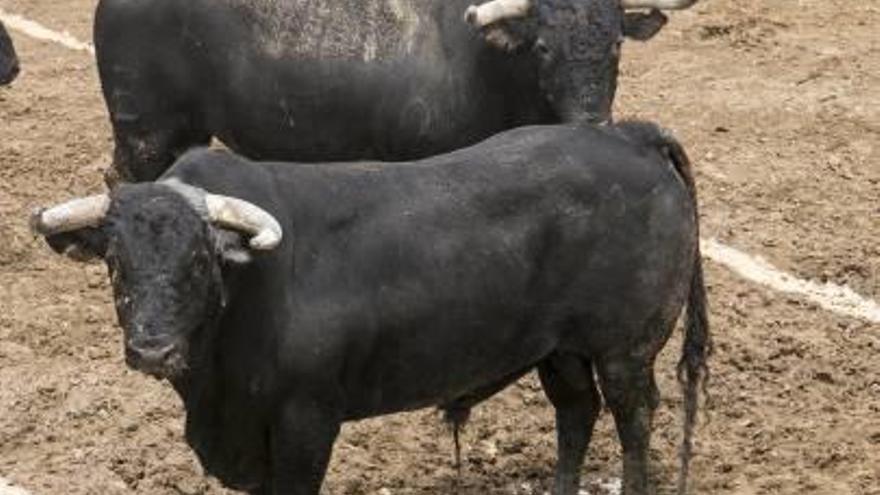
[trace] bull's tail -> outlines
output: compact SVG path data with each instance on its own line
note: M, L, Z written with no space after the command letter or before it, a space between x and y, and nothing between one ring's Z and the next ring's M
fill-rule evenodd
M712 352L712 344L706 305L706 292L699 241L699 220L696 190L689 159L679 142L664 132L664 150L687 187L693 202L697 237L695 246L692 277L690 283L685 322L685 333L681 357L677 367L678 379L683 391L684 399L684 412L683 439L681 449L681 464L678 482L678 495L686 495L688 487L689 464L693 453L693 435L696 422L699 402L699 392L701 388L705 391L705 386L709 376L707 361Z
M687 495L689 466L693 451L693 437L698 411L700 389L704 391L709 375L707 361L712 352L712 345L706 306L706 291L703 275L702 260L699 243L699 218L695 183L689 158L681 145L672 135L653 123L633 121L624 121L611 126L613 130L622 134L626 139L658 150L672 163L687 189L692 201L695 218L695 247L693 257L693 268L690 282L685 319L685 332L682 353L677 369L678 379L684 395L684 410L683 439L681 449L681 464L678 482L678 495Z
M701 263L697 260L691 280L685 324L685 334L682 351L682 355L678 364L678 379L682 387L684 398L684 427L681 451L681 464L678 482L678 495L686 495L689 467L693 449L693 434L697 416L700 387L704 389L709 376L709 371L706 361L712 351L712 345L707 316L705 288ZM696 254L699 256L699 247Z

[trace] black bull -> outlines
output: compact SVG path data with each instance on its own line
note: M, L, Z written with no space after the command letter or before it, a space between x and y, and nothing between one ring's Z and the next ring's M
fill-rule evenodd
M0 22L0 86L9 84L15 79L19 72L19 64L15 49L12 41L2 22Z
M651 418L659 399L652 366L687 301L686 335L680 370L685 389L686 431L682 481L685 477L691 434L709 341L698 239L697 210L689 163L679 144L652 125L631 123L604 127L520 127L473 147L413 163L292 164L251 162L222 151L194 150L184 155L158 182L121 186L100 201L94 217L51 228L47 225L76 208L65 206L37 214L34 225L57 250L103 257L108 264L130 365L171 381L187 407L186 437L207 470L228 485L255 493L317 495L341 422L434 405L447 405L500 388L535 366L556 412L559 454L554 494L573 495L578 491L580 469L601 404L599 389L616 421L624 456L624 494L649 494L648 457ZM255 232L269 232L271 251L252 251L241 232L216 226L208 195L244 199L265 217L240 223Z
M659 13L624 13L618 0L541 0L526 18L501 21L485 28L484 35L507 31L506 39L517 48L510 53L492 46L462 18L472 0L101 0L97 9L94 36L101 81L114 132L115 152L108 182L154 180L184 151L218 138L230 148L253 159L309 161L372 159L393 161L417 159L471 145L495 133L521 125L579 121L600 122L610 119L617 78L620 43L624 35L647 40L663 26L666 17Z

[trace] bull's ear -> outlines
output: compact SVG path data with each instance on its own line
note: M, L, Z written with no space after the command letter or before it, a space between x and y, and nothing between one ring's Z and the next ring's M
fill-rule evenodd
M88 261L97 258L102 258L106 255L107 247L107 236L101 228L87 227L78 230L45 236L46 243L56 252L69 257L77 261Z
M647 41L656 35L667 23L668 17L659 10L653 8L649 13L631 12L625 13L624 22L624 34L626 37L640 41Z
M226 265L238 266L245 265L251 262L253 258L250 251L247 246L244 237L235 232L220 228L214 228L213 233L215 250Z

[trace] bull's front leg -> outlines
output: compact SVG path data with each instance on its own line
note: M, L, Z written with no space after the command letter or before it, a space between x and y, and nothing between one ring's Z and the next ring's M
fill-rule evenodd
M270 433L271 437L272 460L270 488L264 492L274 495L318 495L330 460L333 444L340 430L341 420L337 409L316 403L312 398L297 400L290 400L281 407Z

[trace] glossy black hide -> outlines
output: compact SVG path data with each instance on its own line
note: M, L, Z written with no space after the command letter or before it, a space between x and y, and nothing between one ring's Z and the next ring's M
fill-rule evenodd
M309 164L251 162L222 151L191 150L164 175L215 193L252 201L273 215L284 228L284 241L273 251L257 254L247 266L225 267L216 251L213 227L200 226L198 216L162 183L123 186L115 195L104 233L118 301L123 325L157 329L187 343L186 365L170 376L187 410L186 437L206 469L229 486L255 493L317 495L341 422L487 396L535 366L556 412L560 443L555 494L576 495L580 469L600 404L599 388L615 416L623 445L625 494L649 493L648 450L651 413L659 400L653 373L654 358L670 335L684 303L702 300L695 199L678 144L650 125L594 127L570 126L527 127L505 132L473 147L416 162ZM154 321L137 319L125 306L153 308ZM691 345L695 365L702 365L702 347ZM184 281L174 274L187 272L193 280ZM685 341L695 342L690 329Z
M314 161L362 159L401 160L424 157L469 145L507 128L530 123L550 123L556 119L539 95L532 61L522 56L513 60L489 46L461 19L469 0L356 0L226 0L152 1L101 0L96 13L95 40L100 76L115 135L114 165L110 180L142 181L155 179L187 148L207 144L213 135L237 152L255 159Z
M10 84L17 76L20 70L17 55L12 41L4 25L0 21L0 86Z

